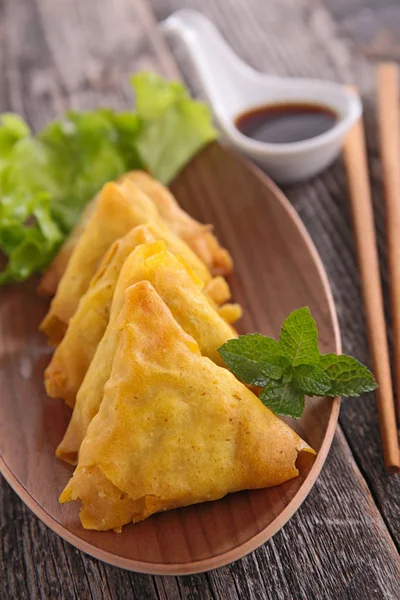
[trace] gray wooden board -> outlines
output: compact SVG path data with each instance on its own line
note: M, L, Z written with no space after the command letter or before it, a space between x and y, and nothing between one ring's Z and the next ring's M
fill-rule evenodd
M373 396L345 403L341 418L344 435L339 429L325 468L306 502L286 526L270 542L237 563L207 574L177 578L133 574L99 563L64 542L37 520L2 479L0 486L0 598L99 599L196 599L291 599L390 599L400 598L400 576L398 556L393 540L399 541L399 479L383 474ZM24 115L36 129L68 107L89 109L100 104L127 108L131 101L127 75L137 69L149 68L165 73L174 73L174 65L163 42L154 33L154 25L148 7L140 0L0 0L0 111L13 110ZM316 75L357 82L369 93L371 89L371 69L363 54L351 55L349 43L336 34L334 23L326 9L315 0L282 0L268 3L263 0L199 0L180 4L200 8L217 22L230 42L243 57L259 69L283 74ZM345 350L368 362L368 358L342 164L337 164L318 180L286 190L314 238L330 276L340 316ZM380 205L378 156L371 108L368 109L369 146L376 204ZM176 0L151 0L158 19L180 5ZM380 239L383 250L383 216L378 210ZM182 74L189 77L191 70L182 62Z

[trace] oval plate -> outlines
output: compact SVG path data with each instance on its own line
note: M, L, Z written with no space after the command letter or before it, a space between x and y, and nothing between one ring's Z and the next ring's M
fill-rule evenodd
M218 501L196 505L156 515L138 524L125 526L122 533L85 531L78 520L78 503L59 506L58 497L73 469L55 458L54 453L68 422L70 411L61 401L47 398L43 385L43 372L49 360L50 352L37 328L48 307L48 302L35 295L35 281L2 289L0 305L0 348L1 352L0 389L0 470L19 496L45 524L76 547L101 560L126 569L153 574L188 574L213 569L240 558L266 541L282 527L304 500L316 479L326 458L334 433L339 411L339 399L309 399L301 422L290 422L294 429L318 451L317 460L303 469L299 477L278 487L234 494ZM240 333L256 331L277 337L283 319L294 309L308 305L317 322L320 334L320 347L322 352L340 352L340 337L334 305L327 277L313 243L289 201L265 175L245 160L214 143L199 154L183 171L171 186L182 207L203 222L213 223L222 243L231 251L235 262L235 272L230 280L234 299L243 305L244 315L239 327Z

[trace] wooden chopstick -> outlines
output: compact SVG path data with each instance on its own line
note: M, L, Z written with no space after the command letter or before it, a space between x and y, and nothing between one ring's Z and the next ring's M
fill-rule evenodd
M393 63L384 63L378 66L377 76L378 98L378 123L383 176L384 193L386 204L386 224L392 319L394 354L394 371L396 382L396 390L398 414L400 418L400 133L399 74L397 65Z
M359 267L366 319L369 343L372 359L374 373L379 386L376 392L377 404L384 459L386 469L391 472L396 472L400 470L400 461L390 364L379 264L372 203L369 181L365 137L362 119L359 119L347 136L344 145L344 157L348 178L353 224L358 256Z

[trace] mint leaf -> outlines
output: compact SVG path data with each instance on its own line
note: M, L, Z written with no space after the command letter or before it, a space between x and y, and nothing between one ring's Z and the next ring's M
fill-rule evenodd
M304 395L313 396L358 396L362 393L372 391L377 388L373 374L357 360L349 356L332 354L320 355L318 347L318 333L316 324L310 313L309 309L305 307L291 313L282 326L279 342L260 334L250 334L228 341L219 351L226 364L237 377L243 381L263 388L260 394L260 400L278 415L300 418L304 407Z
M314 365L301 364L294 368L294 381L296 386L304 393L311 396L313 395L322 396L330 392L331 386L331 381L330 379L321 368Z
M297 419L301 418L304 408L304 393L298 389L291 383L283 384L275 381L267 384L261 392L259 397L263 404L272 410L276 414L282 416L289 416Z
M363 393L369 392L374 390L378 387L373 375L368 368L352 357L344 355L327 354L320 357L319 366L329 378L331 383L330 396L358 396Z
M305 307L292 312L282 325L279 341L280 349L283 355L287 355L294 367L300 364L314 364L318 363L319 356L318 343L318 333L315 321L312 317L308 307Z
M279 355L279 344L271 338L257 334L248 334L235 339L231 339L220 348L219 352L229 369L240 379L251 385L264 386L270 379L277 380L282 377L285 369L289 366L289 362L286 357Z
M294 373L294 370L291 364L285 370L281 379L282 383L289 383L292 381Z

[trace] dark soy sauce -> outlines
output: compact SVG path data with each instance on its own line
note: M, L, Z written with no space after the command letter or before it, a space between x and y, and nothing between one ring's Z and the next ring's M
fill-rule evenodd
M235 125L240 132L250 138L258 141L277 144L303 141L320 135L330 130L337 123L338 115L328 107L316 104L287 103L283 104L268 105L255 108L241 114L235 119Z

